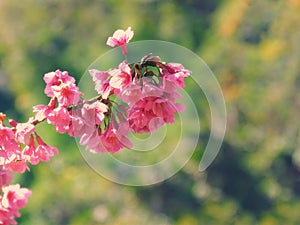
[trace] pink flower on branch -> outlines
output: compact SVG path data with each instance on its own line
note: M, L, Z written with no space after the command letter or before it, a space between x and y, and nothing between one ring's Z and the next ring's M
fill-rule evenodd
M1 124L0 125L0 162L2 166L6 160L13 155L18 154L21 152L20 146L19 145L15 139L15 134L13 130L13 129L6 127Z
M36 165L40 162L39 157L37 154L36 147L36 146L33 135L30 136L29 144L25 146L22 152L22 158L23 158L27 161L31 163L32 165Z
M132 144L128 138L126 137L128 133L123 133L122 130L119 130L115 129L111 124L105 131L103 135L100 136L101 140L106 152L110 152L113 153L117 152L121 150L125 147L127 148L131 148L132 146Z
M75 105L79 102L81 94L78 87L74 84L69 82L65 83L63 83L58 86L53 86L52 89L54 96L58 99L58 103L62 106Z
M128 55L126 44L131 40L134 34L134 33L131 29L131 27L128 27L126 31L119 29L114 32L113 36L109 37L106 43L109 46L114 47L118 46L121 48L122 52L123 55L126 56Z
M85 103L82 108L82 116L85 121L85 125L86 124L92 127L95 127L95 125L99 125L103 123L105 117L105 113L108 112L108 106L102 103L102 102L97 101L91 104Z
M0 167L0 189L4 186L5 186L9 185L13 177L13 174L11 172L4 170Z
M119 65L118 69L114 69L110 71L111 76L112 76L109 83L111 87L122 90L123 89L131 83L132 78L131 73L131 69L127 62L125 61L124 61Z
M162 126L166 123L173 123L175 120L174 116L176 112L179 112L183 110L183 106L177 103L172 102L166 98L149 96L142 99L138 101L129 109L128 114L128 119L129 125L132 130L137 133L152 133Z
M75 80L71 75L70 77L67 71L60 72L62 71L58 70L54 71L56 72L50 72L45 74L43 78L46 84L46 87L44 91L45 93L48 97L52 97L54 96L53 87L58 86L65 83L70 83L75 84Z
M166 84L163 85L171 85L175 88L173 89L183 89L185 85L184 80L184 78L190 76L191 73L193 73L189 70L185 69L183 65L178 63L169 63L165 65L164 65L162 69L162 75Z
M46 162L50 160L51 159L49 158L54 156L54 154L58 154L58 149L52 146L47 145L37 134L36 138L36 142L37 140L38 145L35 151L36 151L36 155L39 160L42 161Z
M27 203L27 199L30 195L31 197L31 191L25 188L21 188L19 184L15 184L17 185L10 185L6 187L2 188L3 194L2 202L1 202L3 207L18 210L19 208L23 208Z
M16 128L15 136L15 140L16 140L20 143L24 144L28 144L29 140L29 136L35 131L35 126L30 122L26 122L28 123L17 123Z
M48 123L55 125L55 130L60 133L64 133L68 131L70 127L71 119L70 113L67 108L62 106L63 107L59 107L53 110L47 115L47 119Z
M79 143L92 153L115 153L120 151L124 148L131 148L132 144L128 138L129 132L142 133L152 133L165 124L174 122L176 113L184 110L184 106L175 102L182 96L177 92L185 86L184 79L192 73L178 63L163 63L159 57L148 54L138 62L130 64L126 60L120 63L118 67L103 72L92 68L89 72L93 80L98 96L88 100L81 100L82 93L76 85L75 79L66 72L58 70L45 74L43 78L46 84L44 92L51 99L48 105L37 105L33 107L34 117L25 123L20 123L7 119L5 114L0 113L0 188L3 194L0 198L0 225L16 224L14 218L20 216L19 209L25 206L31 193L28 189L21 188L17 185L8 186L12 178L11 172L23 173L29 169L27 163L35 165L42 161L46 162L58 152L57 148L47 145L36 132L36 125L44 121L54 125L54 129L59 133L67 133L73 137L79 137ZM126 45L132 38L134 34L130 27L126 30L117 30L107 41L107 45L114 47L119 46L126 59L128 54ZM118 100L122 100L124 102L119 105Z
M93 133L87 133L82 136L80 140L80 144L86 146L86 149L94 153L105 153L109 152L114 153L120 151L125 147L130 148L132 145L129 139L125 136L120 135L116 129L112 128L107 128L104 134L100 134L99 132L100 131L95 129Z
M33 112L36 113L34 120L38 121L36 122L41 122L45 120L51 112L55 109L57 100L55 99L57 98L52 98L49 103L48 105L39 105L33 106Z
M131 83L121 91L118 95L119 98L130 106L134 105L136 102L146 97L153 96L159 97L163 96L164 92L164 90L160 87L152 83L152 78L144 77L140 79L136 77L135 77Z
M89 72L95 84L95 89L99 95L100 94L102 97L102 99L107 99L113 92L114 88L111 86L110 85L110 78L111 76L110 71L112 70L105 71L101 71L94 69L90 70L89 71Z
M21 157L21 154L15 154L17 155L13 155L7 160L6 161L4 165L4 169L9 171L19 173L24 173L27 169L28 171L30 170L27 164L26 165L26 160Z
M21 188L19 184L14 184L16 185L10 185L2 188L3 196L0 196L0 224L4 225L17 224L16 220L15 222L15 217L20 217L21 215L19 211L19 209L25 207L28 201L28 197L32 196L31 195L31 191L26 188Z
M86 126L83 126L79 131L83 131L80 136L80 140L79 143L84 146L86 146L86 149L92 152L97 153L102 153L109 152L113 153L117 152L121 150L125 147L130 149L133 145L127 137L129 130L128 123L120 113L118 116L118 123L115 119L115 115L110 115L112 116L111 121L108 125L102 124L102 128L95 124L93 126L89 126L89 129L86 129ZM85 121L88 117L83 117ZM91 121L95 121L92 118Z

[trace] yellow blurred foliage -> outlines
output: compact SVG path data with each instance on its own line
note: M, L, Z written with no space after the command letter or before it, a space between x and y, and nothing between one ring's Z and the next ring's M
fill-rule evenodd
M261 225L277 225L278 223L277 224L277 219L271 216L267 216L263 218L260 224Z
M197 221L194 217L188 216L187 215L183 217L177 222L177 225L195 225L199 224L200 221Z
M289 0L289 2L288 2L291 7L300 7L300 0Z
M269 61L275 59L281 53L284 48L285 45L283 41L276 39L272 39L274 40L267 40L262 42L260 46L260 53L259 53L262 59Z
M222 36L227 38L231 36L235 31L241 22L246 11L251 1L252 0L245 0L241 1L229 1L229 3L224 7L223 11L220 15L219 22L220 23L219 28L219 34Z
M16 98L15 103L16 107L20 108L18 109L23 109L25 110L32 107L31 102L31 95L28 93L21 93L23 94L19 94Z
M226 102L231 101L233 101L237 99L239 95L240 89L240 88L238 85L236 80L235 79L236 76L234 75L229 72L224 75L225 79L222 83L222 89L224 96L226 100Z

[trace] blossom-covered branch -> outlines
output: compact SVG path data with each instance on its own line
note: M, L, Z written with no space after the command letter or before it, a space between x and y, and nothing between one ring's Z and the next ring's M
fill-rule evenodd
M27 198L31 195L31 191L18 185L10 185L12 177L11 172L23 173L30 168L27 164L36 165L40 162L46 162L58 152L57 148L49 145L37 134L36 126L44 122L53 125L54 130L60 134L67 133L70 137L79 137L79 143L92 153L113 153L118 152L125 148L132 148L132 144L128 137L129 132L140 133L152 133L165 124L175 122L175 113L184 111L184 105L177 103L177 99L182 97L177 91L184 88L184 79L190 75L191 71L186 69L180 63L165 63L157 56L153 56L151 53L141 58L139 62L129 63L127 59L128 51L126 45L132 38L134 34L130 27L126 30L118 30L107 40L107 44L112 47L119 46L125 58L116 68L112 68L106 71L100 71L92 68L89 72L94 83L97 96L91 99L84 99L84 94L80 92L74 77L70 76L68 72L58 70L45 74L43 78L46 84L44 92L50 99L48 105L39 105L33 106L34 116L24 123L20 123L8 118L4 114L0 113L0 193L0 224L15 224L14 217L20 216L18 209L24 207L27 202Z

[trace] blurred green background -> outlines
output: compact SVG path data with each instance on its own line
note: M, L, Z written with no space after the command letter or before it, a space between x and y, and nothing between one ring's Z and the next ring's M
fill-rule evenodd
M198 164L209 134L209 120L201 121L201 134L198 147L193 157L181 171L170 179L157 185L145 187L129 187L118 185L106 180L91 170L80 155L74 140L66 135L58 135L48 126L39 128L39 132L46 141L60 149L60 154L47 163L32 167L30 173L15 177L15 181L33 190L33 194L18 220L19 224L42 225L91 225L100 224L119 225L123 224L196 225L254 225L291 225L300 224L300 135L299 131L300 85L300 0L177 0L163 1L153 0L105 1L57 0L0 0L0 110L18 121L24 121L32 115L31 107L36 104L46 104L48 100L43 94L44 84L42 78L44 73L58 69L66 70L79 79L91 62L111 48L104 44L115 29L131 26L135 32L134 40L157 39L173 42L188 48L198 54L210 67L220 83L226 100L228 116L227 132L220 152L213 164L203 173L198 172ZM205 118L210 112L202 95L197 105Z

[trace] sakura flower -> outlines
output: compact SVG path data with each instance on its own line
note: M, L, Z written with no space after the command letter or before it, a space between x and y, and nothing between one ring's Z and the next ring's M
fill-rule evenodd
M85 146L86 146L86 149L91 151L92 152L104 152L104 148L101 149L103 150L98 150L99 148L99 144L101 144L100 135L100 130L96 128L92 129L90 129L90 130L82 134L81 138L80 136L80 142L79 140L80 145Z
M7 186L11 181L13 177L13 174L11 172L4 170L1 167L0 172L0 188L4 187L2 186Z
M47 145L37 134L36 139L36 140L38 144L37 148L34 139L34 138L31 134L30 140L28 145L24 147L22 154L22 158L27 161L31 163L32 165L36 165L41 161L49 161L50 159L53 155L58 153L58 150L54 147Z
M31 195L31 191L26 188L20 188L20 187L19 183L15 185L10 185L2 188L3 194L3 196L0 196L0 224L4 225L17 224L16 220L15 222L15 217L20 217L21 215L19 211L19 209L25 207L28 201L28 197L32 196Z
M7 143L11 141L12 140L14 140L14 133L12 129L4 126L1 123L0 126L0 141L1 145L5 146L6 144Z
M54 96L58 99L58 103L63 106L74 105L78 103L79 102L81 93L80 92L78 87L74 84L70 82L66 82L68 83L63 83L58 86L53 86L52 89Z
M20 213L17 211L21 208L25 207L28 201L28 197L31 196L31 191L26 188L21 188L19 184L14 184L16 185L10 185L2 188L3 194L2 200L1 203L1 207L11 210L15 213L12 214L15 216L20 216Z
M95 125L98 125L102 123L105 117L104 113L108 112L108 106L102 103L102 102L97 101L91 104L87 103L83 105L82 110L82 116L84 119L85 123L90 125L91 127L95 127Z
M174 116L176 112L183 110L181 105L170 101L169 99L160 97L145 97L137 102L129 109L128 114L128 119L129 125L132 130L137 133L153 132L166 123L173 123L175 120Z
M18 144L15 140L15 136L14 131L10 128L6 127L1 124L0 125L0 160L3 156L3 160L4 160L11 155L16 153L21 150Z
M126 137L128 133L128 129L123 129L123 127L122 126L117 129L111 124L105 129L105 132L100 137L102 144L107 152L115 153L121 150L125 147L130 148L132 147L132 144L128 138Z
M70 111L71 121L70 126L68 132L69 135L73 137L81 136L87 131L85 130L90 130L90 127L87 127L85 123L84 119L82 116L82 112L81 108L74 108Z
M19 173L24 173L27 169L28 171L30 170L24 159L22 159L20 154L16 155L16 154L9 157L6 161L4 165L4 169L9 171Z
M45 105L39 105L33 106L33 112L37 113L36 114L34 119L40 122L44 120L48 117L49 113L50 113L55 109L56 103L56 98L52 98L47 106Z
M59 70L54 71L56 72L50 72L45 74L43 78L46 84L45 91L44 89L45 94L49 97L53 97L54 96L53 87L55 86L59 86L63 83L70 83L75 84L75 80L71 75L70 77L67 71L60 72L62 71Z
M152 82L152 78L144 77L141 80L135 77L131 84L130 84L119 94L117 96L130 106L134 105L136 102L146 97L153 96L160 97L164 94L164 90L159 87Z
M131 82L132 77L131 76L131 69L128 64L128 63L124 61L119 65L118 69L115 69L110 72L111 76L112 76L109 83L112 87L117 89L121 89L121 90L130 84Z
M89 70L90 75L91 75L93 80L95 84L95 89L97 92L97 93L101 95L103 99L107 99L109 95L111 95L113 92L113 87L110 86L109 79L111 75L110 76L110 71L112 70L104 71L99 71L95 69L91 69L93 70Z
M81 136L82 134L82 127L84 126L84 122L81 116L80 114L79 116L80 110L71 109L73 110L71 112L70 110L71 122L68 131L68 135L72 137Z
M70 113L67 109L66 107L58 107L53 110L48 114L47 119L48 123L56 125L55 126L55 130L60 133L64 133L68 131L70 127L71 119Z
M28 144L29 139L28 139L31 134L35 131L35 127L32 123L28 122L26 123L17 123L16 128L15 137L18 142L24 144Z
M19 184L14 184L16 185L10 185L6 187L2 188L3 194L2 205L7 208L23 208L27 203L27 199L30 195L31 197L31 191L26 188L21 188Z
M155 82L152 78L144 77L143 76L142 83L143 87L142 88L142 94L143 98L146 97L152 96L156 97L160 97L162 96L164 92Z
M14 214L13 213L15 212L12 212L0 205L0 217L1 225L6 225L17 224L17 223L14 218L15 218ZM0 195L0 199L1 201L1 197Z
M38 145L36 149L36 153L35 153L39 160L42 161L46 162L50 160L50 157L55 156L53 155L58 153L58 152L57 148L47 145L37 134L36 138L36 142L37 140Z
M28 145L25 146L22 153L22 158L23 158L27 161L28 161L33 165L37 165L39 162L40 161L38 155L36 151L36 146L35 144L33 135L31 135L30 138Z
M142 87L141 83L137 77L135 77L132 82L131 84L130 84L125 88L117 95L121 100L130 105L134 103L140 99L142 95Z
M182 65L178 63L168 63L163 67L162 72L164 78L164 82L169 83L165 85L174 85L174 88L179 89L180 89L184 88L185 84L184 82L184 78L190 76L190 75L192 72L191 71L184 68L183 65Z
M134 34L134 33L131 29L131 27L128 27L126 31L119 29L114 32L113 36L109 37L106 43L108 45L112 47L116 47L117 46L121 47L122 53L123 55L127 56L128 54L127 50L126 45L132 38Z
M79 143L82 145L86 146L86 149L94 153L102 153L109 152L113 153L117 152L121 150L125 147L130 148L132 147L132 143L130 141L127 137L129 130L129 126L127 120L123 117L121 113L119 113L119 118L118 123L113 116L113 118L109 125L105 127L103 132L97 127L86 132L81 136Z

